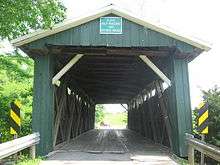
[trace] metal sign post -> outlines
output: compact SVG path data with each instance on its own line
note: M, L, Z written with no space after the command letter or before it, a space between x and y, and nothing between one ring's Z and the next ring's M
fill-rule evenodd
M201 102L198 107L198 128L197 128L199 133L201 134L201 140L204 141L205 141L205 134L208 134L208 103L204 102ZM203 165L204 165L204 155L205 154L201 153L201 160L200 164Z

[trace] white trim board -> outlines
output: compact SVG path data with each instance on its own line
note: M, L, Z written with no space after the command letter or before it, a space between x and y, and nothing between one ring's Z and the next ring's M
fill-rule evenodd
M155 31L162 33L173 38L189 44L205 51L209 51L211 49L209 45L210 44L204 43L204 42L194 38L181 34L166 27L157 23L153 23L152 21L146 21L145 19L138 17L132 13L129 12L114 5L111 5L87 14L83 16L71 20L67 20L54 26L52 29L42 30L38 30L30 34L28 34L13 40L11 42L13 45L18 47L31 42L45 37L50 35L55 34L60 32L77 26L90 21L109 14L114 14L129 20L133 22Z
M153 62L149 61L151 60L149 59L144 55L140 55L139 57L140 57L142 61L150 67L165 83L167 83L168 86L171 86L171 82L169 78L155 65L154 66Z
M52 78L52 84L56 84L58 87L60 83L59 80L73 65L77 63L77 61L84 55L82 54L78 54L70 60L56 75Z

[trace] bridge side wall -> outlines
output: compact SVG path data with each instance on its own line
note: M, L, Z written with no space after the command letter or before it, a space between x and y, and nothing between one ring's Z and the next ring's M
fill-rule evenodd
M172 93L170 93L170 97L172 97L172 104L170 108L173 112L174 110L176 114L175 116L176 120L176 127L178 128L175 128L177 136L178 144L178 155L182 157L186 157L187 155L187 147L185 141L185 133L192 133L192 116L190 98L189 84L188 69L188 65L186 60L182 59L177 59L173 58L172 63L172 82L174 82L172 88ZM177 151L177 148L174 149Z
M63 142L68 141L84 132L94 128L95 112L95 104L91 102L91 100L83 94L79 92L79 89L74 91L75 90L68 91L68 87L64 80L62 81L59 87L52 85L52 79L54 75L55 65L55 60L52 54L48 54L44 55L38 56L33 60L35 61L34 82L34 90L32 122L33 132L40 132L40 142L37 146L37 154L42 156L46 155L53 150L56 145Z
M54 146L60 143L68 141L73 138L89 130L94 128L95 112L95 105L93 104L81 94L80 94L75 91L70 89L65 82L62 81L60 86L59 87L55 86L55 112L54 133Z
M34 84L33 95L34 93L33 102L33 107L32 122L33 132L39 132L40 134L40 143L37 147L37 153L40 155L45 155L49 152L53 150L53 133L54 111L54 87L51 82L52 82L52 78L54 73L54 66L53 57L49 54L45 55L39 56L34 59L35 64L34 77Z
M171 79L172 86L166 89L163 93L161 97L164 105L161 105L160 94L161 93L157 93L155 83L152 83L151 90L146 91L151 91L150 93L146 92L140 97L136 99L133 103L129 104L128 119L128 128L137 132L157 143L170 147L171 147L173 152L179 156L183 157L187 157L187 147L185 141L185 133L192 133L192 115L190 104L189 82L188 75L188 65L186 60L182 59L176 59L171 55L166 61L167 67L162 69L167 76ZM169 127L165 127L166 113L169 119L170 129L170 134L167 129ZM172 144L169 143L169 133L171 138L170 140ZM156 90L156 94L154 95L152 90ZM165 107L165 110L162 109Z

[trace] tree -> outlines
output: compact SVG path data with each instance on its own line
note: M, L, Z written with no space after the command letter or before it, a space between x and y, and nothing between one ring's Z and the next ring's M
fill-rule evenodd
M209 132L206 139L210 143L220 147L220 88L217 86L213 86L215 87L206 91L202 91L205 99L208 103L209 119L208 117L209 123Z
M21 136L31 133L31 124L32 102L32 95L33 87L32 89L33 79L33 62L30 58L26 57L22 57L21 55L14 53L16 54L0 55L0 133L2 134L1 141L6 141L10 139L9 130L9 106L10 102L16 99L20 100L22 104L21 113L22 122L21 129ZM62 21L65 17L65 11L66 9L60 1L61 0L0 0L0 39L13 39L17 37L28 33L34 30L42 28L51 28L55 24Z
M205 137L205 141L216 146L220 147L220 87L216 86L213 87L213 88L206 91L204 90L202 91L203 95L204 101L208 103L208 111L209 115L208 119L209 123L209 131L207 135ZM198 111L196 108L193 112L193 117L194 133L197 134L199 133L196 131L198 120ZM208 158L206 158L206 161L210 164L218 164L217 162Z
M62 21L65 17L65 11L66 9L60 1L61 0L0 0L0 35L1 39L12 39L17 37L28 33L34 30L42 28L49 28L53 26L55 24Z
M102 122L104 119L104 106L101 104L97 105L96 106L95 118L95 122L98 123Z
M31 124L32 102L32 95L33 87L32 89L33 79L33 62L30 58L26 57L23 57L17 54L13 55L0 55L0 132L2 135L2 139L1 139L3 142L8 140L13 136L10 136L9 131L9 118L10 102L16 99L17 99L22 102L21 113L21 117L22 121L21 126L21 131L20 136L26 135L30 133L31 133Z

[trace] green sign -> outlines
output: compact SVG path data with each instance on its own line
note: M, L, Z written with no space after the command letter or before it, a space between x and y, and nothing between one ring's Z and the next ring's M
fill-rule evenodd
M122 18L120 17L101 17L100 20L100 34L122 34Z

